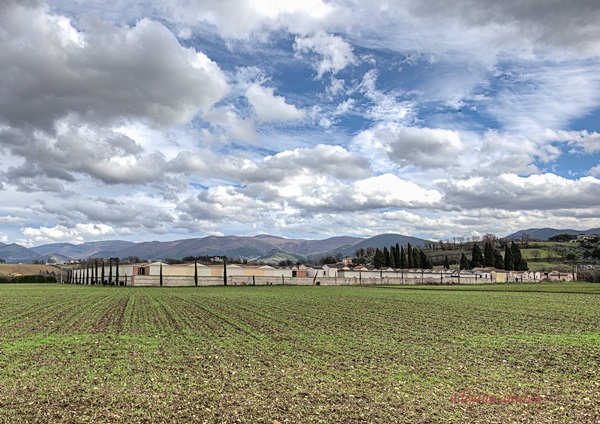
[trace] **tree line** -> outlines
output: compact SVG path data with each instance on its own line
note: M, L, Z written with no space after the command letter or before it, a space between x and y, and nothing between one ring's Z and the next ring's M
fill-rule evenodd
M372 262L373 266L378 269L384 267L399 269L433 269L433 266L427 255L420 248L413 247L409 242L406 249L397 242L395 246L385 247L381 251L378 247L373 251ZM368 249L361 248L356 251L357 260L355 262L359 264L367 262Z
M385 247L382 250L378 248L360 248L355 252L356 258L352 260L356 265L371 264L375 268L389 267L399 269L433 269L432 261L424 251L408 244L406 249L397 242L395 246ZM519 246L514 241L505 245L504 255L495 246L495 240L486 240L482 249L478 243L473 243L469 258L463 251L458 265L460 269L470 269L480 267L487 267L506 270L527 271L529 266L523 257ZM444 258L443 269L451 269L449 257ZM324 263L335 263L324 260Z
M471 253L471 259L469 260L466 255L462 252L459 265L460 269L470 269L480 267L491 267L499 269L508 270L525 271L529 269L527 262L523 257L519 247L514 241L505 246L504 256L496 249L491 241L486 241L484 245L484 250L482 251L478 244L474 244ZM447 257L443 268L449 268Z

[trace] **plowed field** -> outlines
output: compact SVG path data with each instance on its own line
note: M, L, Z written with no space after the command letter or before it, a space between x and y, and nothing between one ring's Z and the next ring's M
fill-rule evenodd
M515 285L414 287L290 287L135 288L58 285L5 285L0 287L0 422L130 422L283 423L554 422L600 422L600 285L576 283Z

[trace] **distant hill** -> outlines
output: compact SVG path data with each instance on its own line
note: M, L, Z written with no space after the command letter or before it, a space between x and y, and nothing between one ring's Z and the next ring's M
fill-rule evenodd
M528 234L530 238L546 241L550 238L560 234L578 235L579 234L600 234L600 228L596 228L585 230L562 229L546 228L530 228L532 229L521 230L504 238L509 239L521 239L524 233Z
M187 256L204 255L225 255L232 258L256 259L267 256L275 251L279 251L296 255L307 255L317 253L325 253L352 243L356 244L364 239L352 237L338 237L322 240L313 240L293 239L264 235L252 237L224 236L211 236L203 238L186 239L169 242L148 242L135 244L117 253L119 257L135 256L148 259L161 259L170 258L179 259Z
M275 250L257 259L260 261L268 264L277 265L282 261L289 261L294 264L299 261L307 260L307 256L303 255L299 255L279 250Z
M292 261L338 254L352 256L358 248L377 247L381 249L398 243L405 246L410 242L414 247L423 245L428 242L422 239L396 234L384 234L367 239L356 237L333 237L321 240L291 239L263 234L252 237L230 236L213 236L164 242L157 241L136 243L119 240L89 242L78 245L67 243L47 244L29 249L15 244L9 245L0 244L0 257L8 263L31 263L33 259L41 260L52 258L59 263L72 259L84 259L98 257L117 257L121 258L136 257L149 260L171 259L180 259L187 256L224 256L253 260L258 259L273 262L288 259Z
M353 246L365 240L364 238L350 237L334 237L322 240L295 240L283 239L287 242L283 242L278 245L281 250L298 255L313 255L319 253L329 252L346 246Z
M3 244L0 248L0 258L4 260L6 263L13 264L26 263L30 263L34 260L38 259L42 259L42 255L39 254L31 250L17 244L13 243L14 244Z
M76 259L86 259L92 257L106 257L117 256L114 254L137 243L119 240L113 240L109 241L89 242L77 245L69 243L61 243L47 244L29 249L43 256L48 255L54 255L67 258Z
M357 249L362 248L373 247L381 249L385 247L389 247L398 243L401 246L407 247L409 242L414 247L419 247L431 242L427 240L414 237L397 234L382 234L364 240L354 245L336 250L335 253L340 253L345 256L353 256Z

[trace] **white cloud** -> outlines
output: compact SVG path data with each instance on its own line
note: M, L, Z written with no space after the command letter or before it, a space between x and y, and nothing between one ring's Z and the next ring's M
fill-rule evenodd
M334 75L348 66L357 64L357 60L354 54L351 45L344 41L341 37L320 32L312 36L302 37L296 37L294 47L295 50L299 56L313 52L321 57L320 62L315 64L314 67L317 73L317 79L321 79L325 73L330 73Z
M253 161L247 157L231 155L227 156L219 156L209 150L194 152L182 152L167 165L168 172L192 174L200 177L234 181L238 181L246 185L265 183L277 184L284 181L290 185L290 179L296 176L328 176L334 179L347 180L354 180L362 178L370 174L370 167L369 162L357 154L349 151L340 146L318 145L311 148L300 148L288 151L284 151L272 156L256 157Z
M408 123L412 121L413 117L412 111L414 104L412 101L400 101L399 98L402 97L402 93L393 91L389 92L380 91L377 87L378 72L375 70L370 70L364 74L362 79L358 87L358 91L364 93L365 97L370 100L370 103L364 112L365 116L375 121L399 123Z
M23 243L30 246L43 243L60 242L83 243L87 237L99 238L108 235L116 234L113 228L104 224L83 224L79 223L72 227L67 227L62 225L58 225L53 227L37 227L39 228L26 227L21 229L22 234L28 239Z
M212 222L226 222L231 221L248 223L260 221L263 215L271 213L282 209L281 205L273 202L266 202L252 198L242 193L241 190L231 186L215 186L204 190L196 196L189 198L177 208L183 213L189 217Z
M252 106L258 119L262 121L281 121L296 120L304 118L305 112L286 102L284 97L274 95L273 88L264 87L258 84L252 84L247 90L245 95Z
M593 167L588 170L588 174L592 176L600 177L600 164L597 165Z
M584 177L573 181L550 173L523 177L513 174L504 174L497 177L472 179L465 181L441 181L437 184L444 194L443 203L451 207L456 207L462 209L477 209L486 208L512 211L525 210L536 210L545 211L561 209L576 209L597 206L600 193L600 180L593 177Z
M402 207L426 208L435 206L440 200L442 196L437 190L424 190L416 184L412 182L403 180L392 174L384 174L379 176L369 178L355 183L352 198L358 205L370 205L371 208Z
M103 24L89 24L80 31L75 30L67 18L52 14L43 8L29 8L20 4L9 4L5 9L0 24L5 31L0 43L0 82L3 94L0 98L0 121L16 127L32 126L51 131L56 120L74 113L89 122L112 122L124 118L139 118L157 126L169 126L189 121L198 111L207 110L224 96L228 89L225 77L217 65L201 52L182 47L172 33L162 24L146 19L139 20L134 27L119 27Z
M312 148L301 148L290 151L281 152L274 156L265 158L264 164L267 168L274 169L278 169L290 173L307 171L312 175L326 175L341 179L357 179L365 176L369 171L370 164L365 159L354 153L348 151L340 146L318 145Z
M548 128L562 129L575 118L584 116L600 105L600 76L598 72L597 63L583 64L576 62L541 64L537 61L512 67L512 75L501 76L504 81L494 96L487 101L487 111L502 124L505 129L526 134L543 131Z
M305 31L313 27L314 23L322 20L332 13L334 8L330 3L319 0L308 0L300 2L292 0L261 0L257 1L239 0L224 0L216 2L198 1L177 1L173 8L173 19L177 22L194 27L207 23L214 25L222 37L237 39L247 39L251 36L260 36L260 31L292 27L299 31Z
M391 139L388 140L389 155L391 159L402 166L409 165L425 168L449 168L455 166L458 155L462 152L465 147L461 141L458 133L454 131L439 129L409 127L403 128L391 134Z
M203 114L202 117L209 122L212 126L222 128L225 133L225 142L229 142L235 140L251 144L257 143L258 135L253 120L248 118L241 118L233 109L221 107L222 108L215 108Z

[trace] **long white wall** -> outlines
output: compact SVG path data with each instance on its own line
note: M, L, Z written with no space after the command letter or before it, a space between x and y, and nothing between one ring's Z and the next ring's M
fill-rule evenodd
M416 285L419 284L443 284L447 285L459 283L458 279L454 278L413 278L405 279L392 277L376 278L343 278L337 277L295 278L259 277L245 276L228 276L227 281L227 285L232 286L263 285L315 285L332 286L347 285L406 284ZM163 276L162 283L162 287L176 287L195 286L194 278L182 276ZM160 286L160 276L135 276L130 281L134 287L144 286L146 287L151 286L156 287ZM224 282L222 277L198 277L198 286L223 286ZM487 284L494 283L490 280L478 279L467 279L461 278L459 284Z

